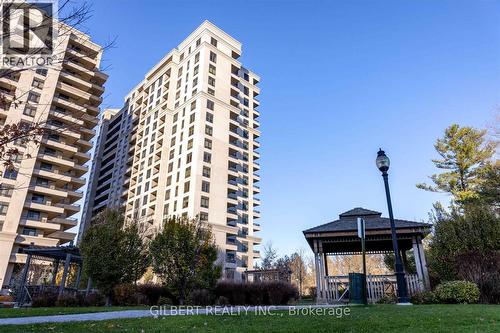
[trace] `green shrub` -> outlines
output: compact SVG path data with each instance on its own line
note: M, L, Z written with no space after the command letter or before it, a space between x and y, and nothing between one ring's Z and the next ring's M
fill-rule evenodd
M132 305L144 305L149 303L146 296L139 292L135 285L129 284L121 284L114 287L113 292L113 301L115 305L125 306Z
M223 296L219 296L216 301L216 305L221 306L231 305L230 304L229 300L228 298Z
M393 304L397 303L397 297L395 294L391 293L387 293L377 301L377 304Z
M55 292L46 291L42 293L41 293L36 296L33 297L32 302L32 307L51 307L55 306L55 304L58 298L58 294Z
M477 303L479 299L480 293L478 286L475 283L467 281L451 281L442 283L436 287L435 291L435 295L438 302L443 303Z
M95 292L91 292L91 293L84 297L83 304L85 306L104 306L105 304L105 296L100 293Z
M430 291L423 291L415 294L411 296L411 303L416 304L432 304L436 303L436 297L434 292Z
M164 286L158 284L148 283L146 284L139 284L137 287L138 292L145 296L147 300L147 305L155 305L160 303L160 298L164 297L164 299L168 298L170 301L169 306L175 298L169 290Z
M167 305L173 305L172 299L168 297L162 296L161 295L158 299L157 304L158 305L162 306Z
M288 283L280 281L256 282L248 282L244 283L227 281L221 281L216 284L215 293L216 299L220 300L222 296L230 305L286 305L292 300L298 298L298 292L296 287Z
M58 297L55 303L55 306L60 307L78 307L83 305L83 296L68 294L62 294L62 295Z
M189 304L193 305L202 306L206 306L214 304L214 296L209 290L205 289L197 289L192 291L189 295L188 300Z

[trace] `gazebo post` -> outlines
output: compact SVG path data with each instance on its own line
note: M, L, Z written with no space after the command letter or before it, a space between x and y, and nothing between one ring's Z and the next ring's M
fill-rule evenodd
M325 276L326 276L330 275L328 273L328 254L326 253L324 253L324 262L325 270L324 268L325 272Z
M318 240L314 240L314 253L316 276L316 292L317 296L316 299L316 303L320 304L325 302L324 298L322 285L323 275L323 271L321 263L321 255L319 247L319 242Z
M323 299L321 300L325 303L327 303L328 299L327 284L326 277L326 254L324 254L323 246L323 242L320 240L318 241L319 247L320 266L321 272L321 279L322 293Z
M62 277L61 282L59 289L59 295L62 295L63 292L65 287L66 282L66 278L69 270L71 259L71 254L69 253L67 253L65 261L64 269Z
M30 266L32 257L32 254L28 252L26 260L25 265L21 279L21 285L24 289L25 284L26 286L26 281L27 279Z
M86 293L85 291L85 296L88 296L90 292L92 285L92 281L90 277L89 277L87 282Z
M82 268L82 264L80 263L79 262L78 267L76 282L76 290L78 291L80 284L81 274Z
M59 268L60 260L58 259L56 259L54 265L52 276L51 284L49 284L53 287L55 285L57 277L57 275Z
M420 236L415 236L412 240L413 250L417 271L418 278L422 281L424 289L429 290L430 288L430 284L428 272L425 257L421 240Z
M409 273L407 271L408 264L406 251L403 249L399 250L401 251L401 256L403 264L403 268L405 273Z

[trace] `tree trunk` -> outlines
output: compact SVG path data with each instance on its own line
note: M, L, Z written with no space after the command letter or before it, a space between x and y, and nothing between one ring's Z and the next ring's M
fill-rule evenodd
M111 295L106 295L105 300L105 306L107 307L111 306Z

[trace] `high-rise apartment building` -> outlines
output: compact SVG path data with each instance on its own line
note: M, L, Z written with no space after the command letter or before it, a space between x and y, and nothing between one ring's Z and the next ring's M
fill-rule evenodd
M69 32L59 36L54 52L65 59L49 67L17 72L0 78L0 93L8 103L0 103L0 124L27 123L44 123L51 131L44 135L39 145L31 143L17 146L22 153L14 162L14 169L0 167L0 285L5 286L10 284L11 278L22 266L26 259L23 249L29 245L46 246L54 246L72 241L76 233L67 231L77 225L77 220L71 217L80 211L80 206L74 204L84 196L80 189L85 185L84 176L88 170L86 163L90 160L91 140L95 134L94 128L98 122L98 115L107 76L99 70L102 51L102 47L91 41L90 37L74 29Z
M103 179L108 174L101 165L99 173L94 172L92 181L102 188L101 195L89 193L86 214L92 216L103 205L111 205L110 198L106 198L106 191L122 194L123 208L127 218L147 223L157 228L167 216L198 217L203 221L211 225L224 267L224 277L241 279L243 271L253 268L254 260L260 256L254 247L262 241L256 234L260 227L256 220L261 215L257 209L260 203L257 197L259 193L259 125L258 76L244 67L238 60L242 52L240 43L210 22L205 21L176 48L170 52L146 74L143 80L126 96L124 109L108 120L107 132L113 122L119 123L126 113L130 130L119 130L122 135L130 135L129 147L118 144L112 149L111 141L100 139L99 152L108 149L108 155L103 154L100 163L105 163L105 159L112 155L116 162L111 164L124 171L111 171L113 175L124 175L121 186L111 189L105 188Z
M98 139L92 162L92 168L89 178L90 180L84 205L84 209L81 220L78 241L80 242L86 228L89 226L91 218L96 215L105 208L121 208L125 205L127 191L124 192L123 185L128 178L125 173L128 166L126 164L129 158L128 151L134 148L130 143L132 125L132 117L127 107L120 109L105 109L102 115Z

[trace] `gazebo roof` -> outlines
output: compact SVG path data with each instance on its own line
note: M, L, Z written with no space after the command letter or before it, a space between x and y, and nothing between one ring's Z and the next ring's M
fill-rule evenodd
M32 245L25 249L24 248L24 253L42 257L54 259L65 260L67 255L67 254L71 254L71 261L76 262L81 262L81 255L78 247L70 245L68 246L57 246L53 247L45 246L38 246Z
M303 231L304 234L311 233L336 232L345 231L357 231L357 218L360 217L365 220L365 226L366 230L385 229L390 229L390 218L381 217L381 213L376 211L366 209L359 207L357 207L339 215L339 219L334 221L311 228ZM403 220L399 219L395 219L396 229L413 228L417 227L430 228L429 224L425 223Z
M315 240L321 241L323 245L323 250L327 253L359 253L361 245L357 233L357 217L365 219L366 243L367 252L378 253L392 250L390 219L382 216L380 212L359 207L357 207L339 215L339 219L303 231L305 237L311 247L314 251L314 244ZM412 238L417 237L423 238L431 231L431 225L427 223L417 222L399 219L394 220L400 248L405 250L412 247Z

